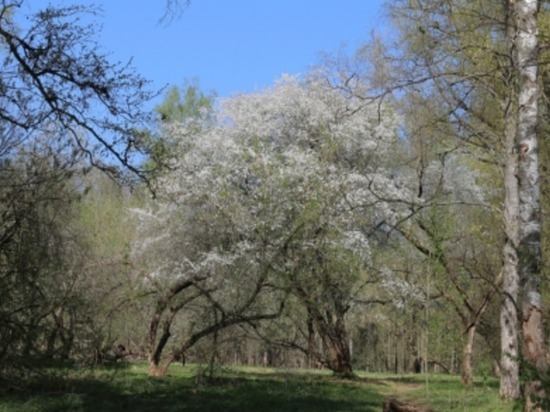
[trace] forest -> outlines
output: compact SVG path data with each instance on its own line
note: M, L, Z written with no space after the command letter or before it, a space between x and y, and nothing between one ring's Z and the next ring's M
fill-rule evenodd
M32 16L22 16L24 0L0 0L0 53L3 62L0 88L0 394L22 391L53 365L82 369L125 363L145 364L148 376L159 379L197 364L206 365L205 376L229 365L331 372L340 379L353 381L361 373L457 375L465 388L474 386L476 376L498 380L497 398L521 404L525 411L549 411L548 276L549 229L544 225L550 193L549 186L550 46L550 3L544 0L392 0L384 10L393 34L374 34L352 53L325 54L306 74L283 76L264 90L219 98L194 80L159 91L129 65L111 62L100 50L92 26L81 23L80 15L95 15L90 6L51 6ZM194 3L170 0L159 4L159 14L175 14ZM143 108L159 95L163 100L151 111Z

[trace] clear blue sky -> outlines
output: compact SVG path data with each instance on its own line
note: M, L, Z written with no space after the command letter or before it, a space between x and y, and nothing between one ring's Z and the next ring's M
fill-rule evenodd
M104 26L99 41L115 60L126 61L131 58L137 71L150 80L159 88L167 84L181 85L185 79L197 78L202 89L216 91L219 96L229 96L236 93L258 90L270 85L283 73L294 74L304 72L311 65L319 62L319 52L336 52L343 45L351 51L368 38L373 29L379 29L382 23L382 0L194 0L179 18L168 24L158 24L163 12L164 0L29 0L23 11L35 10L45 5L96 4L105 12L96 20Z

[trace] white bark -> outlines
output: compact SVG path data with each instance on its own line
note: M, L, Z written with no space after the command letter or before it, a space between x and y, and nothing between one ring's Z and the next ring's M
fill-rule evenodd
M519 80L518 97L519 108L518 113L517 145L518 151L519 205L519 270L522 289L522 310L523 358L529 366L536 368L540 376L545 376L547 368L546 356L547 352L542 320L541 293L541 231L540 178L537 148L537 136L539 87L537 80L538 59L537 26L537 18L538 0L510 0L516 19L515 47L517 54L517 68ZM525 393L527 399L532 395L545 397L539 382L535 380L526 382Z

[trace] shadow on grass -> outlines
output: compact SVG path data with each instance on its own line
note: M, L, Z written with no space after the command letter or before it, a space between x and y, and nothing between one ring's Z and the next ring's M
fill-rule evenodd
M31 393L21 396L13 396L1 404L0 411L40 411L44 412L73 411L91 412L128 411L136 412L147 411L199 411L203 412L242 411L380 411L384 399L381 395L363 384L334 380L329 377L307 376L290 376L283 374L276 376L251 377L247 374L237 377L221 378L210 384L196 385L194 378L174 376L161 379L153 379L133 373L117 371L100 377L78 378L56 378L36 382Z
M373 382L380 381L381 384L386 384L389 382L393 382L401 384L407 384L414 385L425 384L427 379L431 385L439 385L447 388L451 385L461 389L469 389L461 383L460 378L455 375L438 374L425 376L425 374L411 374L409 375L385 375L381 378L371 377L361 378L368 382ZM499 389L499 380L495 378L485 378L477 376L479 377L475 377L474 382L471 388L484 388Z

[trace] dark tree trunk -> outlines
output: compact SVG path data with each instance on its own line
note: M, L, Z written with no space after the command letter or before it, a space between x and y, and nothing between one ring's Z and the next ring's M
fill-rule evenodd
M323 316L318 308L311 307L309 310L311 314L312 320L320 336L323 345L324 353L323 363L336 374L343 377L353 377L353 370L349 345L349 341L345 326L344 319L345 311L335 311L336 313L327 314L327 317Z
M307 329L308 334L307 339L308 340L307 345L307 364L309 368L313 368L317 360L316 353L316 347L315 332L313 320L308 310Z

